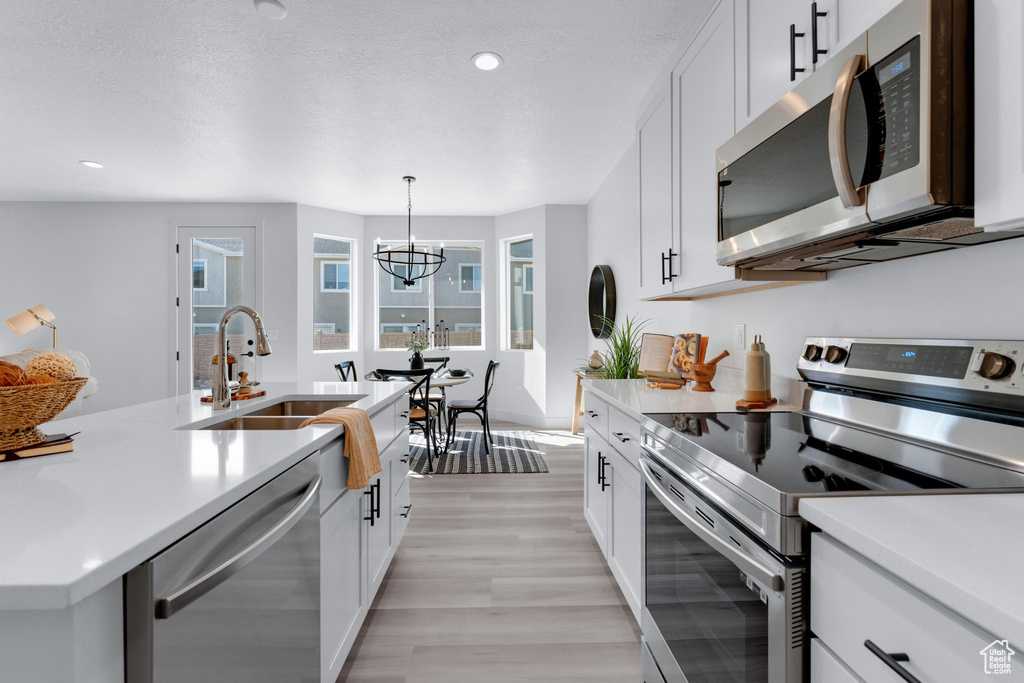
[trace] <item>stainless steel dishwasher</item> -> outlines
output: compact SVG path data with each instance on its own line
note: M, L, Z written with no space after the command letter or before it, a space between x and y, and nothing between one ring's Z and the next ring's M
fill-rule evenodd
M294 466L125 576L126 683L314 683L320 680L320 621L319 464L313 456Z

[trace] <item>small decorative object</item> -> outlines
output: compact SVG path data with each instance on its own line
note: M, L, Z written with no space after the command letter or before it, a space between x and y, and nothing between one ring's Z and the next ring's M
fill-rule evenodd
M702 339L700 333L688 333L675 336L672 353L667 370L687 375L693 364L699 363L702 343Z
M690 371L693 378L696 382L693 391L704 392L711 392L715 391L711 383L717 371L717 363L731 354L726 350L707 363L693 363L690 367Z
M23 335L42 326L49 327L52 331L52 338L53 348L57 349L57 326L52 322L55 318L54 313L41 303L27 309L6 320L7 324L18 334Z
M467 371L464 369L451 369L447 372L451 377L460 378L466 376Z
M227 354L228 372L228 381L235 381L235 371L236 359L231 353ZM219 355L214 355L212 359L212 365L215 366L219 365ZM213 373L217 373L215 369Z
M58 382L58 379L49 375L43 374L35 374L31 375L27 375L22 385L50 384Z
M423 338L418 336L410 339L406 344L406 349L414 354L410 359L410 369L415 370L424 369L424 362L422 352L427 349L428 345L427 341Z
M593 336L598 339L607 339L612 333L616 311L616 293L614 277L609 265L599 265L594 267L590 280L588 301L590 325Z
M74 378L77 372L77 366L69 357L56 353L40 354L34 358L25 366L25 375L48 375L60 381L67 381Z
M602 315L601 319L611 326L612 331L606 340L608 351L603 355L604 365L604 375L606 379L634 379L639 378L639 363L642 340L642 330L650 321L637 321L637 316L629 317L621 324L617 324Z
M764 345L759 334L755 336L754 341L746 355L743 398L736 403L737 407L748 409L766 408L777 403L777 399L772 397L770 391L770 360L767 356Z
M55 381L37 384L26 384L0 387L0 451L17 450L32 446L43 441L45 437L37 427L51 420L70 404L87 381L87 378L76 378L68 381Z
M599 351L595 350L589 360L589 367L596 370L600 369L604 367L604 362Z
M411 232L411 183L417 179L412 176L404 176L402 180L407 183L408 199L408 228L407 243L405 248L393 248L389 247L383 250L378 240L375 253L371 256L376 260L383 270L393 277L401 279L406 287L410 287L415 284L415 280L431 276L438 271L441 265L447 260L444 254L444 245L441 245L439 255L431 250L417 249L413 240Z
M16 386L24 384L25 378L25 374L21 367L11 363L0 361L0 386Z

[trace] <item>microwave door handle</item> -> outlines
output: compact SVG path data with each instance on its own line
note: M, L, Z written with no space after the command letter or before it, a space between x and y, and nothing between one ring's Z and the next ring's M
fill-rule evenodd
M156 619L167 619L243 569L262 554L293 528L316 501L321 484L321 478L317 477L308 486L301 500L279 521L252 543L227 560L156 602Z
M672 500L662 487L654 475L651 467L645 459L641 458L639 463L648 486L675 517L702 540L738 567L741 571L777 592L782 591L784 587L784 578L754 559L741 552L712 533L687 511Z
M849 163L846 135L846 124L848 103L856 76L864 67L866 55L854 54L844 63L838 76L830 108L828 130L829 154L833 179L843 206L847 209L865 204L864 193L856 187L853 181Z

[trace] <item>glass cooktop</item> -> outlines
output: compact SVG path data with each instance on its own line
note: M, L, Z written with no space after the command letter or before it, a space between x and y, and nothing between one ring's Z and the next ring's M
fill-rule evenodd
M672 448L657 453L671 461L674 448L768 505L792 509L796 503L787 504L779 499L847 492L1014 488L1024 487L1024 473L942 451L927 445L917 444L799 413L765 412L761 413L709 413L645 415L645 426Z

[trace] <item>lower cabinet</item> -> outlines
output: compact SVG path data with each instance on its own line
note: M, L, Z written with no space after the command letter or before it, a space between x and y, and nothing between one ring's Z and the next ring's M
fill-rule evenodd
M321 517L321 683L335 683L405 531L411 510L408 476L409 431L403 428L380 454L383 470L370 480L369 486L362 490L344 490L332 500L327 498ZM336 442L320 451L323 459L341 457L341 450ZM347 461L342 473L347 477Z
M595 537L602 552L607 558L608 548L610 494L605 476L606 463L612 447L600 436L592 431L588 421L585 438L585 450L584 515Z

